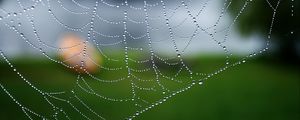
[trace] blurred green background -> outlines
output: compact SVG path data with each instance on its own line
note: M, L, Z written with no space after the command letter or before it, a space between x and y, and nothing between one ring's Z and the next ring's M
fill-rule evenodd
M300 99L299 84L300 84L299 69L294 66L289 66L274 62L265 62L264 60L254 59L235 68L229 69L222 73L211 78L202 86L197 86L188 91L176 96L163 104L139 116L138 119L147 120L152 120L156 119L165 120L196 120L200 119L213 120L292 120L298 120L300 116L299 99ZM70 81L74 81L75 74L71 72L65 72L65 69L50 62L41 60L16 60L12 62L17 66L20 72L24 72L33 83L45 84L44 88L56 88L72 86ZM34 106L39 106L40 101L31 101L37 99L35 93L30 94L28 86L24 85L21 81L3 61L0 65L1 67L0 78L10 90L13 93L21 90L24 94L18 94L17 98L28 103L25 105ZM25 115L17 106L4 92L0 92L1 103L0 101L1 111L0 115L2 119L24 119ZM106 107L102 104L108 104L109 102L102 103L97 99L93 99L88 102L95 110L106 111L105 113L112 114L108 118L116 119L123 118L124 111L119 108L119 104L112 105L111 107ZM216 57L213 58L207 57L207 61L219 61ZM87 93L77 93L81 96ZM43 108L35 108L38 110L43 110ZM79 107L79 109L84 109L84 107ZM97 81L93 84L99 84Z
M300 80L299 59L299 14L298 16L299 1L294 1L294 17L290 17L290 0L282 0L282 4L279 7L275 23L272 42L276 43L275 47L269 51L248 61L244 64L229 69L205 81L204 85L195 87L174 97L157 107L139 116L137 119L146 120L247 120L300 120ZM20 56L13 58L11 62L17 67L18 71L26 76L32 83L36 83L47 90L69 89L73 87L77 74L67 70L63 67L47 60L34 57ZM37 111L50 115L49 108L44 106L44 101L33 91L27 86L22 81L1 57L0 60L0 80L3 85L22 102ZM243 36L253 32L258 32L263 35L267 34L272 16L272 12L265 0L255 0L251 8L246 11L239 20L237 27ZM107 119L122 119L128 115L135 108L126 108L126 105L120 104L114 104L96 99L78 91L77 95L90 100L87 102L94 110L102 112ZM22 111L8 96L4 91L0 90L0 120L19 120L27 118ZM224 59L217 55L204 55L191 58L193 62L205 61L204 65L199 66L202 71L211 71L210 65L215 65L224 64ZM233 4L229 9L234 18L239 9L243 5L244 1L233 0ZM72 119L81 119L80 115L73 111L69 111ZM66 107L67 112L69 107L62 103L56 103ZM271 4L275 5L278 1L272 0ZM78 106L84 113L84 106ZM121 62L115 66L123 66ZM90 83L95 85L100 83L94 82ZM170 74L175 71L169 70ZM129 86L123 85L124 89ZM236 59L242 58L237 56ZM110 88L102 88L108 90ZM120 73L114 73L119 75Z

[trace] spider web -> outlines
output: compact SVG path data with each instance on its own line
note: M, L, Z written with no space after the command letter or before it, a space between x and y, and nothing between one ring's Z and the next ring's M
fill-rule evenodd
M265 47L255 52L252 52L241 59L235 61L231 59L233 55L227 45L235 23L247 8L251 4L252 0L245 0L239 11L235 16L233 20L226 22L225 17L232 2L231 0L224 0L219 14L211 24L202 24L202 18L206 17L204 13L210 6L215 1L211 0L193 1L186 0L182 1L143 1L137 4L134 4L126 0L123 2L113 2L102 0L94 1L90 4L74 0L66 1L58 0L54 1L46 0L33 0L23 1L17 0L16 4L21 10L11 12L1 8L0 21L12 32L16 34L20 38L20 41L25 43L36 52L48 60L54 63L67 68L75 69L79 66L84 72L83 74L79 73L73 77L74 81L66 86L62 85L57 85L54 89L43 85L37 81L31 81L29 75L18 70L9 59L4 52L6 50L0 49L0 54L4 61L9 65L16 75L31 91L25 94L38 96L37 105L29 104L23 101L16 89L7 87L4 83L0 82L0 87L26 116L30 119L74 119L78 118L85 119L133 119L145 112L156 107L177 95L190 89L195 86L200 85L211 77L231 68L246 62L248 58L264 52L268 49L269 41L267 41ZM53 56L53 54L73 47L60 48L55 45L55 41L46 42L46 39L52 38L44 32L39 32L59 28L56 34L66 31L76 33L86 38L84 42L80 44L86 48L88 44L93 44L104 59L105 64L101 65L94 62L99 68L100 74L94 74L90 73L85 69L84 60L94 60L85 50L78 54L85 58L81 63L74 66L70 66L63 61ZM224 52L224 61L222 65L211 66L213 70L208 71L201 69L200 61L189 61L188 56L188 52L191 45L199 44L194 41L210 41L211 45ZM277 9L280 4L280 0L274 5L267 0L266 1L274 13L270 23L270 29L268 35L270 40ZM114 105L120 106L113 109L123 111L114 115L104 110ZM65 22L68 16L78 16L78 19L74 19L75 22ZM40 17L49 17L48 23L36 20ZM160 54L161 49L159 46L167 49L168 56ZM51 28L44 28L47 23L57 27ZM31 25L32 30L27 30L22 27ZM195 3L199 9L195 10L191 7ZM114 118L114 116L124 116L124 118ZM60 10L65 12L69 15L61 14ZM47 76L53 76L53 73L47 73ZM54 78L60 80L64 78ZM48 69L40 67L39 69Z

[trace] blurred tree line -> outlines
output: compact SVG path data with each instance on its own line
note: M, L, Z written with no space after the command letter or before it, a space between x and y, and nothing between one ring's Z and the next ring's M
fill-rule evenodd
M299 64L300 49L299 32L299 0L280 0L280 3L277 10L276 9L276 14L272 32L271 37L271 43L275 43L274 49L271 53L266 54L262 57L286 63ZM278 0L253 0L249 4L245 9L243 13L239 18L238 22L236 23L240 32L244 35L250 35L250 33L257 32L262 33L267 38L271 24L273 14L273 10L268 3L268 1L275 8L277 4ZM234 17L236 16L244 4L246 0L232 0L232 4L229 9L230 14ZM293 15L291 14L293 9Z

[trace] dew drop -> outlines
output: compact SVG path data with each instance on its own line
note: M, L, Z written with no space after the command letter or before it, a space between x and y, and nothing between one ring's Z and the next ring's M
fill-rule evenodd
M202 85L204 83L201 81L200 80L199 85Z

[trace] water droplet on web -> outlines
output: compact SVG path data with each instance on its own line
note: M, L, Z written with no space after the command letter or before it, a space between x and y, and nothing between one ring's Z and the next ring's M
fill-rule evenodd
M4 19L2 18L4 17L0 16L0 20Z
M204 83L201 81L200 80L199 85L202 85Z

